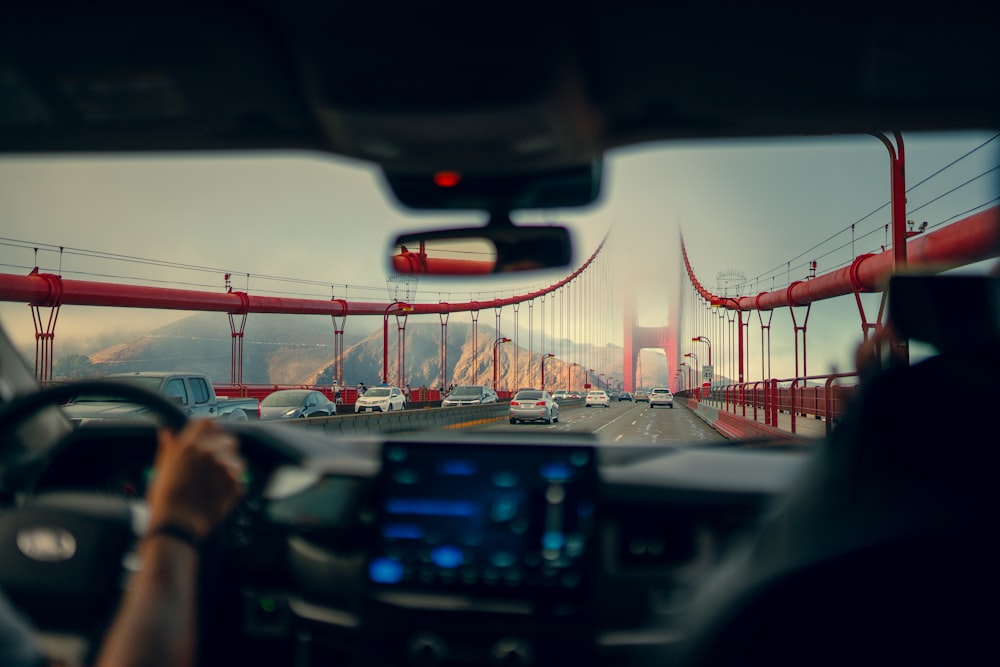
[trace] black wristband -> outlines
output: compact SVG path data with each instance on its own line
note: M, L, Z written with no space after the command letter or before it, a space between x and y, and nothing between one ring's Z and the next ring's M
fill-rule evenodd
M171 522L164 522L153 527L147 531L146 536L147 538L159 535L163 535L172 537L188 544L196 551L200 551L203 545L204 541L187 528L177 523Z

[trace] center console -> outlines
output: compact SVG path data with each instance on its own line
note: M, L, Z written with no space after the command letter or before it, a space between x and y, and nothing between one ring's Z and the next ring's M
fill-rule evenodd
M587 623L595 564L598 477L595 451L591 447L571 445L503 445L470 447L457 444L387 442L383 447L381 470L375 491L375 532L366 567L366 651L374 662L407 664L460 662L529 664L538 661L587 661Z

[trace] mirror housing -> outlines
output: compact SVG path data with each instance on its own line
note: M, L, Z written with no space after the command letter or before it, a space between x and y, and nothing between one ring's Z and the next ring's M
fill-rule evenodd
M521 226L508 224L466 228L432 230L401 235L396 238L390 251L390 269L397 274L416 275L458 276L513 272L563 267L572 263L573 257L571 237L568 228L553 225Z
M537 172L488 174L465 173L444 170L433 173L404 173L383 171L383 175L391 191L401 204L412 209L506 211L533 209L548 209L586 206L595 202L600 194L603 169L603 162L598 158L591 163Z

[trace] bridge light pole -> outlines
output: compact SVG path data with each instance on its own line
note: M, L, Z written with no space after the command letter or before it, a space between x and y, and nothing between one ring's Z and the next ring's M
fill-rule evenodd
M687 367L687 382L685 388L689 390L691 387L691 365L685 362L680 362L679 367Z
M567 387L567 391L572 392L573 368L579 365L575 362L573 362L567 366L568 380Z
M501 344L511 342L511 339L506 337L499 337L494 341L493 348L493 388L496 392L498 381L498 346Z
M693 342L705 342L708 346L708 365L713 367L712 354L712 344L709 338L705 336L701 335L701 336L694 337L690 340Z
M552 353L548 353L541 356L541 387L542 391L545 391L545 360L556 356Z
M699 361L697 355L693 353L687 353L683 355L686 358L690 358L694 359L695 367L700 371Z
M388 384L388 323L389 311L395 307L397 313L401 312L408 313L413 311L413 307L407 303L398 301L394 301L385 308L384 313L383 338L383 373L382 380L383 384Z
M732 303L737 313L738 321L737 333L738 337L737 345L738 353L738 383L742 385L744 382L744 351L743 332L744 324L742 316L742 309L738 299L727 297L712 297L711 304L711 308L720 308L726 302ZM749 327L749 319L746 326ZM711 359L708 364L711 365Z

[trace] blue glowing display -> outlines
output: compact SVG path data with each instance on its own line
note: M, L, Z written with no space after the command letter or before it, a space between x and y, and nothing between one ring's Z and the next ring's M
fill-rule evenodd
M565 481L569 479L572 473L570 467L563 463L554 462L545 464L539 467L539 474L545 479L551 481Z
M542 538L543 547L547 550L558 550L562 548L565 542L564 534L550 531L545 533Z
M373 586L416 591L439 588L502 597L523 595L529 589L577 600L586 592L586 574L594 525L597 480L595 455L589 448L527 447L512 459L509 447L394 443L385 449L376 505L379 509L375 543L369 557L367 580Z
M453 459L441 462L438 467L438 472L443 475L454 476L470 476L475 474L477 467L473 461L465 460L457 460Z
M383 584L392 584L399 583L403 577L403 566L401 562L395 559L384 557L380 557L371 561L369 565L369 577L373 582Z
M382 534L385 538L394 539L420 539L424 537L425 532L422 526L414 524L388 524L382 527Z
M462 517L471 517L477 514L477 504L471 501L455 500L421 499L416 498L390 498L385 501L385 511L390 514Z
M454 568L460 566L463 560L463 551L453 546L444 545L436 548L432 551L431 556L432 562L439 567L446 568Z

